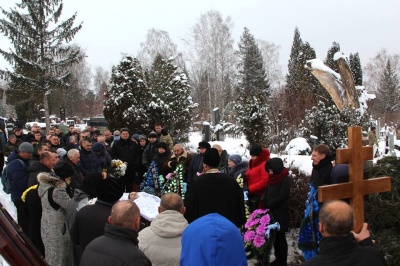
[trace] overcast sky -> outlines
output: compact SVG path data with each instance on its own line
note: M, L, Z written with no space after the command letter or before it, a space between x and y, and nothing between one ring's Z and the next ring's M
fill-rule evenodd
M136 55L141 43L145 41L148 29L153 28L167 31L172 39L178 46L178 50L184 50L182 39L187 38L191 28L198 20L200 15L210 10L220 11L225 19L229 15L234 23L233 36L236 47L245 26L249 29L256 39L261 39L281 46L280 55L280 62L284 71L286 71L295 27L299 28L303 41L308 41L316 51L317 57L324 59L329 48L333 41L339 42L342 51L346 54L359 52L363 66L383 48L387 49L390 54L400 54L400 0L340 0L332 1L310 0L245 0L140 0L64 0L64 7L63 18L69 17L76 11L78 15L76 21L83 21L83 28L76 36L74 42L86 50L87 60L92 67L99 66L109 69L113 65L118 64L122 53L126 53ZM12 0L2 0L0 5L4 8L11 6L20 1ZM9 40L1 36L0 43L2 48L9 46ZM0 59L0 64L4 66L4 60Z

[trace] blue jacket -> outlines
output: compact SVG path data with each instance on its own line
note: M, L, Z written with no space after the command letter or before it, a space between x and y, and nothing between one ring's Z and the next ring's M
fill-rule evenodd
M7 171L9 179L12 181L11 198L13 202L17 201L21 201L21 197L23 192L28 188L28 182L29 176L28 171L29 163L28 165L29 160L24 160L14 151L8 158L8 166ZM24 161L24 166L22 167L21 161L16 160L18 159Z
M83 175L86 176L87 174L94 173L101 173L102 171L99 160L97 156L92 150L88 151L81 149L80 152L80 169Z
M181 252L180 265L184 266L188 265L193 266L199 265L204 266L228 266L235 265L239 266L244 265L248 265L243 242L243 238L238 228L226 218L216 213L211 213L197 219L193 222L183 231L182 240L182 248Z

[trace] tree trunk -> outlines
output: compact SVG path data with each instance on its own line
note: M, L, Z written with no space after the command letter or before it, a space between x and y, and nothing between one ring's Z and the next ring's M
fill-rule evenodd
M45 90L43 93L43 101L45 112L45 117L46 129L46 133L49 132L50 126L49 112L49 108L47 96Z
M358 96L356 91L354 82L349 65L348 65L344 59L345 58L339 58L336 62L340 76L342 81L342 85L346 93L346 97L344 99L348 101L344 104L349 107L359 108Z

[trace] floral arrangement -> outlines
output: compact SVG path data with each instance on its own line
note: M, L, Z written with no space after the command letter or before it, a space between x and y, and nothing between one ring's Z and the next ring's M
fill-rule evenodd
M139 188L139 190L156 196L161 197L163 194L163 176L158 174L158 169L157 164L153 161L150 165L145 177Z
M117 159L113 159L111 162L110 171L114 176L118 178L125 175L125 172L127 168L126 164L121 161L122 160Z
M311 183L309 183L310 190L307 200L305 204L306 206L305 215L300 225L299 240L298 246L300 250L302 250L303 257L307 261L316 256L317 256L319 249L319 243L322 236L318 229L319 217L318 219L319 211L319 207L317 199L317 188Z
M164 187L164 194L172 192L179 194L182 198L183 199L185 198L186 188L187 184L183 181L183 168L182 164L178 164L175 171L171 173L166 176L166 181Z
M275 236L275 231L280 229L279 223L274 223L274 220L269 210L270 209L256 209L250 216L250 217L246 223L243 236L246 250L250 250L257 260L259 264L264 265L269 265L269 258L270 252L272 248Z
M249 219L250 215L249 207L248 202L248 198L246 198L247 194L246 193L244 201L245 203L245 213L246 219ZM236 179L237 182L242 189L243 189L244 184L244 180L242 174L241 175L240 173Z

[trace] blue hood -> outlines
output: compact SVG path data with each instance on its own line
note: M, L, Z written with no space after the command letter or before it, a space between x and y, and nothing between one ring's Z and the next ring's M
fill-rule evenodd
M247 260L245 252L243 238L238 229L234 224L224 217L216 213L212 213L199 218L190 224L184 231L182 237L182 248L180 262L182 266L188 266L199 265L204 266L247 265Z

